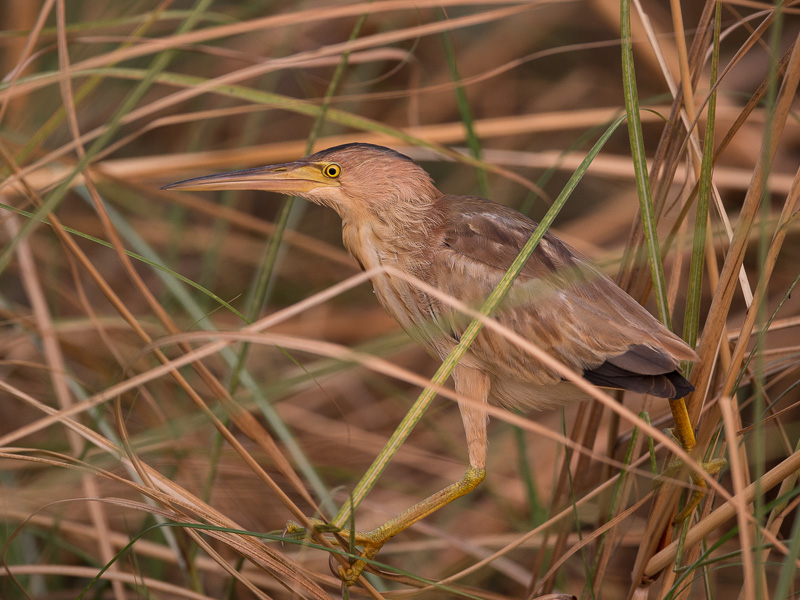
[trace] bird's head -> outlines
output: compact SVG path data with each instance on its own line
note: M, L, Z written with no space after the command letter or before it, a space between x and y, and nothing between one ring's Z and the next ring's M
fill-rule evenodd
M383 220L401 219L404 213L428 206L440 195L427 172L411 159L389 148L365 143L351 143L323 150L295 162L200 177L167 185L161 189L202 191L209 190L242 190L247 189L269 191L301 197L318 204L332 207L344 220L351 221L376 217Z

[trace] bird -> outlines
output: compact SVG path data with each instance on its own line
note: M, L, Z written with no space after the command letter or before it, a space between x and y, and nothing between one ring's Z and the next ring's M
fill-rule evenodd
M395 273L405 273L472 307L479 307L497 285L538 225L511 207L483 198L441 193L430 175L414 160L390 148L366 143L348 143L317 152L294 162L198 177L164 186L168 190L259 190L295 196L334 210L341 217L343 245L364 270L392 266L371 279L377 300L408 334L436 358L444 359L456 345L472 319ZM524 266L504 299L492 316L501 325L522 336L597 386L633 391L671 400L678 438L688 452L694 444L694 434L682 399L694 389L681 372L681 362L699 360L689 345L660 322L580 252L547 231ZM362 559L372 559L390 538L451 501L475 489L485 477L488 417L480 406L489 402L512 409L545 409L584 399L584 395L557 373L495 331L484 327L452 373L456 393L479 402L458 403L466 434L469 465L463 477L371 532L359 532L355 539L363 546ZM356 582L367 560L359 560L339 574L349 586Z

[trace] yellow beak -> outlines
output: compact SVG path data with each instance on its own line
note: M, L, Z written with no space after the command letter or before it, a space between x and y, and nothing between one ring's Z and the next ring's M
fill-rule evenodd
M218 190L258 190L275 192L292 195L307 192L320 187L337 187L341 185L337 180L324 176L319 165L305 162L294 162L283 164L249 169L194 178L166 185L160 188L166 190L201 191Z

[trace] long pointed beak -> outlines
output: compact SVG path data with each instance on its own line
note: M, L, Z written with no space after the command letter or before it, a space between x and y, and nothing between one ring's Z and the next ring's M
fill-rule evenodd
M312 163L299 162L283 164L249 169L194 178L166 185L160 189L167 190L201 191L218 190L258 190L275 192L287 194L300 194L322 187L336 187L340 185L336 180L325 177L318 166Z

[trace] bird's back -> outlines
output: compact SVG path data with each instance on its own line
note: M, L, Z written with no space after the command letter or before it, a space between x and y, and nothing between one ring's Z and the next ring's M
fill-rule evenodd
M680 360L695 360L697 354L580 254L551 234L546 234L527 262L495 316L500 323L533 343L598 385L635 390L665 397L680 397L693 389L679 373ZM439 289L476 308L484 302L535 230L536 223L514 210L481 198L444 196L436 202L437 225L431 233L422 278ZM501 404L522 407L539 407L563 401L571 392L559 376L499 334L484 328L464 360L492 374L492 398ZM441 354L453 347L470 321L470 317L428 298L443 343L435 350Z

